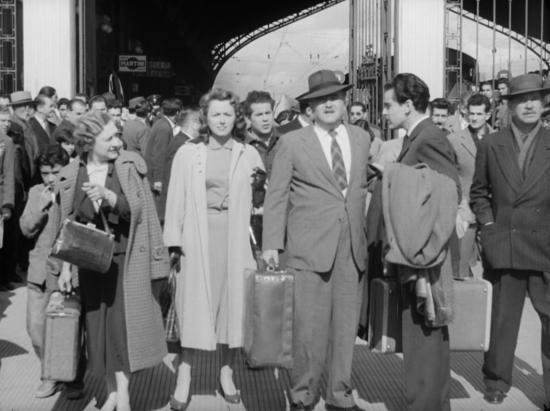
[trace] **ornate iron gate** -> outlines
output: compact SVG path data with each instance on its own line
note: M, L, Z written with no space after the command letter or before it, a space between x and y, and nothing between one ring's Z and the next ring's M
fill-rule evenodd
M17 29L16 6L16 0L0 0L0 90L4 93L10 93L17 90L18 82L17 68L18 63L17 58Z

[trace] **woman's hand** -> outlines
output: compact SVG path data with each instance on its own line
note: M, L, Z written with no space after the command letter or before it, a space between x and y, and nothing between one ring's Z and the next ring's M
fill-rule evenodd
M60 275L58 279L58 284L59 288L61 291L70 292L72 291L72 284L71 265L68 263L64 262L62 265L61 271Z
M82 187L82 189L86 194L92 202L100 202L106 198L107 189L100 185L88 182L85 182Z
M180 247L169 247L170 267L170 269L175 269L176 272L179 272L181 269L181 258L183 254L183 252Z

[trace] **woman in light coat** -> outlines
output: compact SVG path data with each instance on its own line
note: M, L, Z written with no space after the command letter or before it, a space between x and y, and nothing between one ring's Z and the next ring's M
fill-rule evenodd
M228 403L240 403L240 395L233 382L233 366L236 349L243 346L244 292L244 269L256 267L249 240L249 224L252 205L252 178L255 168L263 168L261 159L254 147L243 144L244 122L238 106L238 99L233 93L219 89L215 89L203 96L200 103L203 125L200 137L187 143L178 150L173 162L168 190L164 230L164 241L170 250L173 263L181 267L176 276L176 304L181 343L183 348L178 369L177 387L171 400L172 410L185 410L190 402L189 391L191 376L192 349L215 350L221 343L222 355L222 367L220 371L220 392Z
M160 308L152 293L152 281L167 276L169 271L168 252L162 242L162 235L149 184L146 178L146 168L144 160L137 154L123 151L117 128L109 115L100 112L92 111L79 118L74 135L82 151L81 157L61 170L57 184L61 221L69 217L84 224L92 223L101 229L105 228L100 213L104 215L114 236L115 244L113 260L107 274L83 269L78 269L78 276L73 275L74 271L68 262L63 263L59 280L59 289L69 291L78 282L86 324L88 370L94 374L105 378L108 398L102 406L101 411L130 410L130 402L128 386L131 372L158 365L167 353Z

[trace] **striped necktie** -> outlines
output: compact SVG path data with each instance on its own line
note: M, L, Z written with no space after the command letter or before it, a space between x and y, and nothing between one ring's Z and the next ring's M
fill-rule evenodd
M330 130L329 134L332 138L331 148L332 164L332 168L333 174L341 190L342 191L346 189L348 185L345 166L341 149L336 139L337 133L335 130Z

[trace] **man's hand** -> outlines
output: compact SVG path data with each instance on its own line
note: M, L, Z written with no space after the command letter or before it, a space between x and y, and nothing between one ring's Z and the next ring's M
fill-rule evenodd
M162 182L154 182L153 185L153 191L154 191L159 194L161 193L162 189Z
M276 268L279 264L279 255L278 250L264 250L262 254L262 259L266 264L272 268Z
M9 220L12 216L12 212L11 208L7 207L2 207L1 212L1 218L5 220Z
M61 272L58 279L58 284L59 288L61 291L70 292L72 291L72 284L71 265L68 263L64 262L61 269Z

